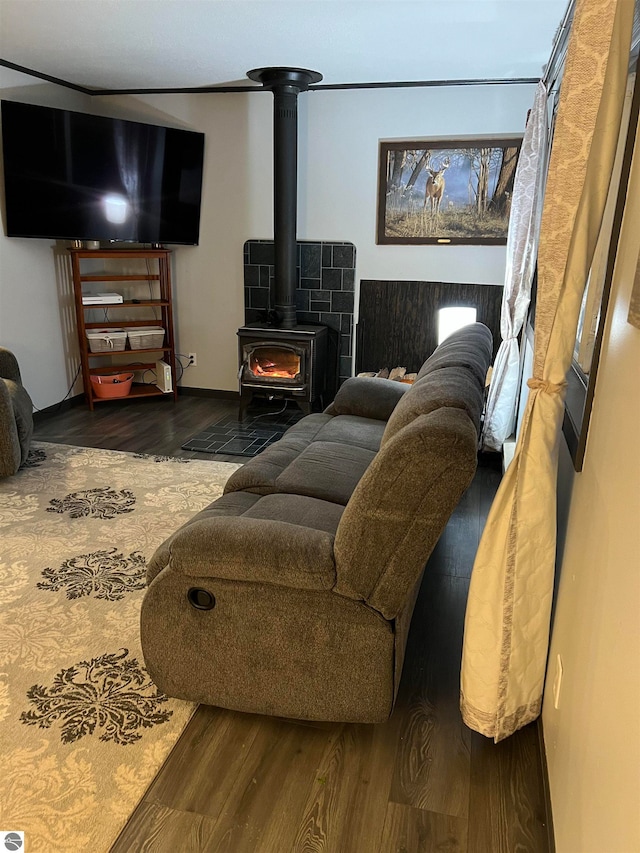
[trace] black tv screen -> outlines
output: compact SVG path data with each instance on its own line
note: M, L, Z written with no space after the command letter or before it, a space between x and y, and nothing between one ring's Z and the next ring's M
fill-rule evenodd
M60 239L189 244L198 244L204 145L204 134L195 132L3 100L1 104L5 193L6 232L8 237L32 237Z

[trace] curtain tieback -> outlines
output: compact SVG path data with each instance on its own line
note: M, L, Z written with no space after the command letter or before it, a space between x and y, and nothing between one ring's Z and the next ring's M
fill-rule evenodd
M532 378L528 380L527 384L530 389L539 390L545 393L553 394L562 392L567 386L566 380L559 384L552 383L547 381L535 378Z

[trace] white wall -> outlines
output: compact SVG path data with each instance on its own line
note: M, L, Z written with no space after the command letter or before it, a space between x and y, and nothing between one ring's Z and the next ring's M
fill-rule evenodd
M504 272L504 246L379 246L375 245L379 140L521 133L533 96L533 86L503 86L315 92L303 93L299 99L299 186L298 239L352 241L357 249L356 279L427 280L502 284ZM178 247L175 252L175 287L177 306L177 339L180 352L198 352L198 367L190 368L183 381L185 386L237 390L236 328L243 323L242 247L246 239L269 239L273 237L272 196L272 125L273 97L267 92L243 94L174 95L100 99L103 111L109 108L121 114L122 109L148 120L175 124L206 132L204 188L200 247L191 249Z
M529 86L478 87L312 92L301 96L300 143L302 165L299 234L302 238L351 240L357 247L356 279L421 280L502 284L504 276L505 250L503 246L379 246L375 244L376 227L378 168L378 145L380 140L435 138L442 139L465 136L500 135L523 132L527 111L531 106L534 89Z
M638 719L640 700L640 451L637 439L640 416L640 331L627 322L630 297L640 246L640 137L639 133L598 372L583 472L574 475L566 446L563 441L559 475L559 544L562 555L543 716L557 853L636 853L640 848L640 726ZM552 687L557 655L562 657L564 672L558 710L553 705Z
M377 246L375 242L379 140L521 133L533 96L532 86L503 86L315 92L305 93L299 97L299 239L352 241L357 247L356 279L379 278L502 284L504 268L504 247L414 246ZM62 87L37 84L27 88L4 76L2 97L194 129L206 133L204 183L200 246L174 248L174 286L178 351L198 353L198 365L188 369L183 386L237 391L237 328L244 320L242 250L246 239L272 238L272 95L264 92L248 93L86 98ZM38 408L50 405L63 398L78 362L67 287L56 274L51 241L1 238L0 243L0 342L15 349L23 366L24 378Z
M229 390L237 390L238 353L236 331L244 321L243 270L243 243L258 228L256 216L264 209L269 217L269 196L262 197L257 189L260 178L260 151L251 159L250 100L246 94L152 96L142 99L115 97L99 98L101 113L191 129L205 133L205 158L199 247L174 246L173 269L174 316L177 350L181 353L196 352L197 366L189 368L181 384L190 387Z
M0 232L0 344L14 351L19 361L23 380L37 408L42 408L61 400L67 392L79 363L75 325L68 279L63 273L63 263L54 240L5 238L4 202L2 208L3 226ZM89 112L90 98L67 88L42 82L26 75L0 67L0 94L3 99ZM75 387L78 393L82 387L79 382Z

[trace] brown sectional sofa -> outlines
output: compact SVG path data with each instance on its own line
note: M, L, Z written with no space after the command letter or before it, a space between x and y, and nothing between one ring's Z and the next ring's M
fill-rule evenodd
M148 565L148 587L142 607L141 634L146 666L159 688L169 695L232 709L302 719L380 723L391 715L400 678L411 616L425 564L447 521L474 474L486 372L491 359L492 339L487 327L475 323L450 336L423 365L413 386L382 379L354 378L346 381L325 413L306 416L279 441L231 475L223 495L176 532L157 551Z

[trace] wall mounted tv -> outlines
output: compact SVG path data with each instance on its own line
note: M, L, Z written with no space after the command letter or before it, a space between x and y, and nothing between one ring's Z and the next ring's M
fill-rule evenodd
M198 244L204 144L204 134L200 133L3 100L1 106L4 169L6 229L7 236L148 243Z

